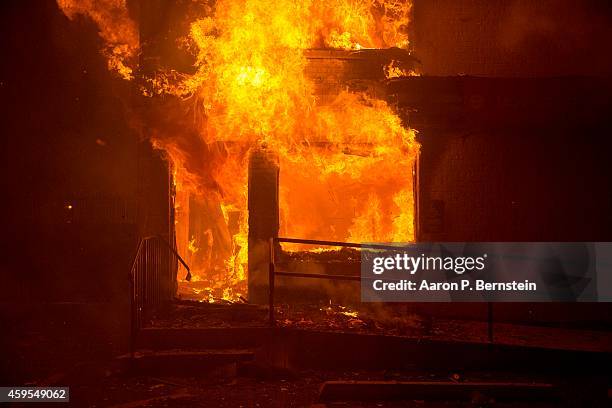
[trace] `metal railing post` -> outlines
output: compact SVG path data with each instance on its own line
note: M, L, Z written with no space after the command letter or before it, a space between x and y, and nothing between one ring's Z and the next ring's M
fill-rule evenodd
M274 255L275 257L274 248L275 243L274 238L270 238L269 243L270 247L270 251L269 270L269 322L271 327L275 326L274 300L275 278L275 263Z
M164 296L164 282L166 278L165 270L172 274L171 261L172 256L182 264L187 271L186 280L191 280L190 268L174 248L162 236L148 236L140 239L131 267L129 278L130 331L130 351L133 357L136 346L136 339L140 330L143 326L143 316L147 319L151 317L151 312L164 303L171 300L170 296ZM168 260L167 268L163 267ZM169 251L164 251L165 247Z

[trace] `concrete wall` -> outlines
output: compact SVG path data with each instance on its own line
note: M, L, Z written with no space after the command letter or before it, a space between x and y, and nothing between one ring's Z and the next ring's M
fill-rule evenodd
M168 232L168 171L162 159L146 143L142 144L125 110L132 96L132 86L109 73L106 62L99 51L102 45L95 26L85 19L68 20L52 0L35 2L7 1L1 4L2 54L4 58L0 71L0 101L3 162L6 166L2 175L7 218L1 244L6 254L1 260L0 311L7 347L3 348L13 375L23 369L32 375L37 367L20 367L25 361L53 368L57 362L49 354L43 362L29 354L30 339L45 340L36 353L57 350L65 364L125 350L129 325L128 275L139 235Z
M416 55L423 63L423 72L428 75L465 75L516 77L537 76L584 75L609 75L612 71L612 58L607 50L612 33L612 2L601 0L414 0L414 17L412 23L412 42Z
M270 250L270 239L278 236L279 224L279 169L275 155L264 149L259 150L255 149L249 157L248 203L249 221L248 244L248 296L250 302L263 304L268 301Z
M394 81L389 84L389 90L406 122L418 129L422 149L419 175L420 241L610 241L612 237L612 189L612 176L608 156L612 123L610 119L612 84L608 79L585 78L511 79L460 77L423 77ZM610 304L510 303L494 305L496 321L567 323L604 326L610 324ZM415 304L408 305L410 310L428 315L468 319L486 319L486 304Z
M609 96L612 92L612 82L604 79L571 78L559 79L495 79L460 77L435 78L423 77L395 81L389 84L389 89L407 123L419 130L422 151L420 165L420 181L421 241L578 241L609 240L612 229L610 182L611 176L605 153L609 144L608 135L612 126L608 113L612 108Z
M35 4L8 1L3 6L3 28L8 30L3 55L11 57L2 69L2 98L4 149L8 171L3 174L6 179L6 191L10 193L11 216L8 225L13 234L5 234L7 248L14 254L6 259L8 276L18 289L13 291L13 285L1 285L9 298L30 301L57 300L68 301L92 299L105 300L125 295L130 253L134 250L137 231L137 162L138 138L130 129L124 115L122 98L130 96L128 88L111 77L99 52L99 43L95 27L82 19L71 24L52 0Z

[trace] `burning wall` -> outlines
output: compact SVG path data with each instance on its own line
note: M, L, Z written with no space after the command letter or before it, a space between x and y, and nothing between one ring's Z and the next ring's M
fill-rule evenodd
M85 13L99 25L110 67L126 79L135 78L144 96L152 98L142 131L154 146L165 151L172 165L176 189L177 243L180 253L187 253L202 296L234 298L245 294L247 274L248 199L247 162L253 148L264 147L276 155L280 169L280 234L304 238L364 241L408 241L414 239L414 204L411 169L419 149L414 131L406 128L388 104L376 96L375 88L353 80L352 85L330 74L337 87L330 92L325 72L314 72L307 54L309 49L361 50L396 47L398 52L409 47L407 28L412 3L392 0L362 0L306 1L221 0L216 2L166 2L166 10L174 4L187 10L179 20L169 25L189 29L185 34L167 33L176 47L194 58L190 71L175 69L169 60L150 71L141 63L151 55L140 54L141 66L134 61L134 55L149 48L151 39L143 38L142 20L140 44L134 48L135 23L128 10L138 9L146 16L147 1L130 8L123 1L82 2L58 0L58 4L70 18ZM377 64L381 77L392 72L395 77L404 71ZM336 60L341 69L349 58Z

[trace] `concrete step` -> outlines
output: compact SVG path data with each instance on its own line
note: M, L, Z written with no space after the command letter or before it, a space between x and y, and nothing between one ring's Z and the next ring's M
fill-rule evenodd
M149 328L143 329L137 334L136 345L138 349L161 350L166 350L183 348L192 349L250 349L258 347L265 343L271 334L269 328L191 328L183 329Z
M245 349L225 349L223 350L167 350L161 351L139 350L133 356L129 355L121 356L119 360L124 370L134 375L145 374L149 376L164 376L225 378L236 376L239 363L253 360L254 356L253 351Z
M492 344L480 342L466 342L369 334L349 333L280 328L216 328L212 329L143 329L138 337L137 349L163 350L182 349L244 349L257 350L257 357L274 365L296 369L391 369L494 370L502 369L528 373L539 372L572 373L578 370L592 374L607 373L612 363L612 353L565 350L520 345Z
M414 369L447 370L509 370L528 373L542 372L567 373L579 372L594 374L608 373L612 362L612 353L606 353L556 349L518 345L492 344L481 342L446 341L433 339L366 334L344 333L286 329L275 331L268 348L276 355L276 361L286 361L286 365L296 369L393 369L410 370Z

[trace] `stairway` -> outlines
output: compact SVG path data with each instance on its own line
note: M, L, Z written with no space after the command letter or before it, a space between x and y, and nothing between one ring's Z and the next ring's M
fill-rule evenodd
M230 378L236 375L240 366L254 360L256 351L266 340L270 334L267 327L240 327L239 321L253 320L253 315L260 312L249 305L234 305L227 307L191 302L177 301L138 331L134 340L134 353L120 358L122 365L135 375ZM215 323L215 318L235 324L230 327L202 327L202 321ZM230 317L240 311L234 319Z

